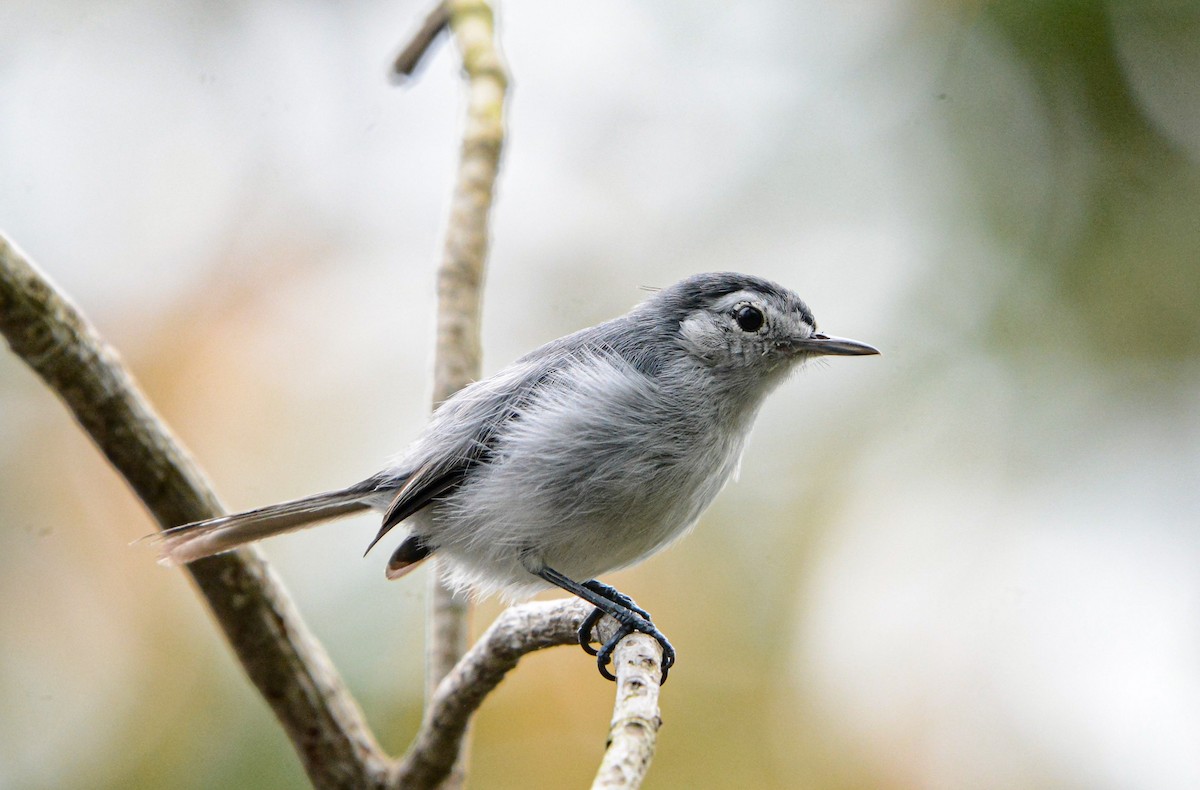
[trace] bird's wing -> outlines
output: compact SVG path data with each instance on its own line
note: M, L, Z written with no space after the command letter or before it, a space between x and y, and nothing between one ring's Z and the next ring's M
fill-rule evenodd
M367 552L394 527L431 503L449 495L465 481L473 468L492 459L503 425L519 416L534 394L561 366L564 357L551 363L522 360L491 378L476 382L461 390L439 407L424 436L418 442L419 451L403 485L399 488L385 514L379 531L368 547Z
M381 527L376 535L368 546L364 555L370 551L391 529L435 500L453 491L465 478L470 468L479 463L479 459L464 459L463 462L448 466L429 462L416 470L398 491L385 513Z

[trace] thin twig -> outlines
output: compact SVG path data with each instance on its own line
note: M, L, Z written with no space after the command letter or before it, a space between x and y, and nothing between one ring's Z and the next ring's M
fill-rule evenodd
M435 406L481 375L480 322L483 284L489 237L489 217L504 137L503 108L508 79L494 36L494 20L490 6L483 0L449 0L446 5L450 26L462 57L467 89L467 113L454 192L452 196L442 261L438 271L438 310L433 399ZM452 669L467 648L469 605L441 584L435 575L431 583L426 676L427 697L431 699L442 678ZM459 755L459 766L442 786L451 789L462 785L465 779L465 745Z
M4 236L0 234L0 329L13 351L31 367L60 398L163 528L218 515L224 510L198 467L148 403L117 355L76 308ZM296 749L313 785L318 788L367 788L383 786L389 765L326 653L301 620L285 590L254 550L244 550L196 562L187 568L254 685L274 711Z
M393 76L403 81L413 76L439 35L449 27L450 13L446 2L442 0L432 8L420 26L394 61L392 69Z

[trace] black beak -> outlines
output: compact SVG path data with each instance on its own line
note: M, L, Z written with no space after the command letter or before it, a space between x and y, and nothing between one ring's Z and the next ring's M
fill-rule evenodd
M841 355L848 356L871 355L877 355L881 352L872 346L861 342L845 338L833 337L822 334L814 334L807 338L792 340L791 349L796 352L814 355Z

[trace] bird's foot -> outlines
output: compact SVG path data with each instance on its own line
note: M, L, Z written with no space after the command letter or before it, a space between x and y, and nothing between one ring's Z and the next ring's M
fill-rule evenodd
M609 668L613 651L622 639L635 631L643 633L655 639L662 648L662 673L660 684L665 683L670 669L675 662L676 651L663 633L654 625L648 612L640 607L628 596L621 593L614 588L597 580L591 580L583 583L583 587L616 604L617 611L608 611L598 606L585 618L578 631L580 645L588 654L596 656L598 670L605 679L616 680ZM595 626L605 614L610 614L619 622L619 627L607 641L597 650L591 647Z

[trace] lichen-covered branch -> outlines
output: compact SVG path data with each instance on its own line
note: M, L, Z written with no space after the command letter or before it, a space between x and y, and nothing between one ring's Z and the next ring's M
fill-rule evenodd
M644 634L634 633L623 639L613 653L614 673L617 678L617 691L609 737L609 744L593 784L593 790L615 790L640 787L647 773L654 754L657 733L662 724L658 703L660 685L662 652L659 642Z
M489 237L489 218L505 132L503 114L508 78L496 43L492 10L484 0L447 0L449 23L462 58L466 78L467 110L457 176L449 212L443 256L437 275L438 309L433 398L435 406L481 375L480 327L482 292ZM428 698L463 654L468 640L469 604L444 587L436 577L431 581L426 673ZM460 767L443 786L451 788L462 785L464 773Z
M0 235L0 330L11 347L63 401L71 413L164 528L221 514L221 505L194 461L161 421L116 354L67 298L50 283L7 238ZM370 733L357 706L323 650L300 619L284 589L255 551L243 550L186 566L249 676L281 722L316 788L367 788L383 786L389 766Z

